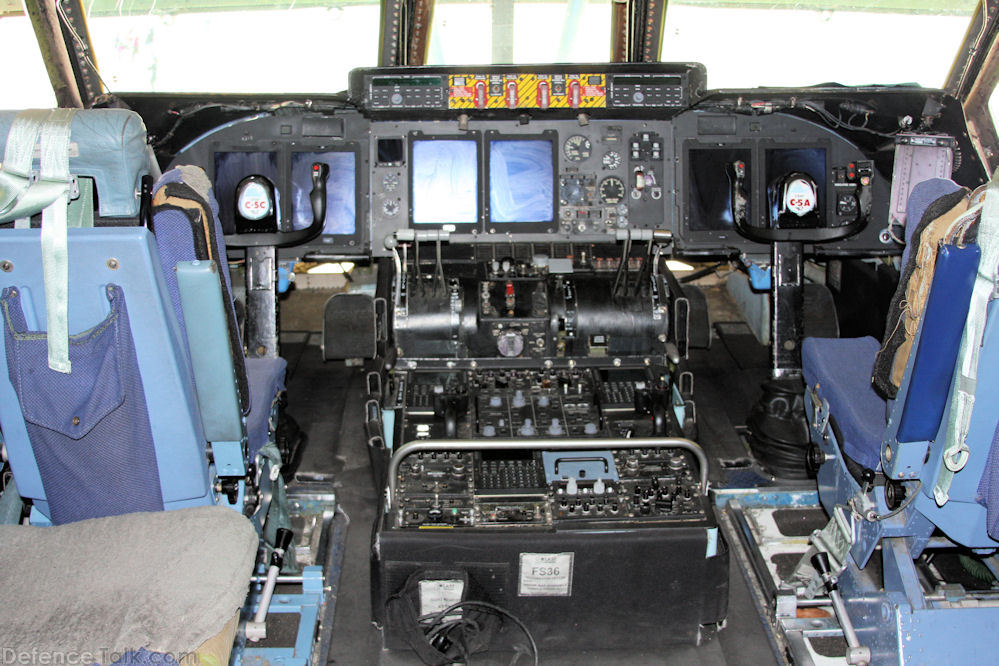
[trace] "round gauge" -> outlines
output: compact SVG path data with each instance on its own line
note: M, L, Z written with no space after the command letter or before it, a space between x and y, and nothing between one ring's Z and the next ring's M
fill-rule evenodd
M623 182L620 178L613 176L609 176L601 181L599 189L602 204L618 204L625 196L625 186Z
M259 180L254 177L246 178L240 185L237 194L237 205L240 216L248 220L259 220L269 215L272 209L272 199L266 186Z
M392 192L398 187L399 181L399 177L398 173L386 173L382 180L383 189L387 192Z
M620 154L614 151L609 151L603 155L602 162L603 168L607 170L613 170L619 168L622 162Z
M503 357L512 358L520 355L524 348L524 340L521 334L513 332L508 332L499 336L497 340L497 349Z
M589 158L591 151L591 142L585 136L579 135L573 135L566 139L563 148L564 155L566 159L572 162L582 162Z
M383 213L387 216L391 217L397 214L399 210L399 202L394 199L388 199L383 202L382 207Z

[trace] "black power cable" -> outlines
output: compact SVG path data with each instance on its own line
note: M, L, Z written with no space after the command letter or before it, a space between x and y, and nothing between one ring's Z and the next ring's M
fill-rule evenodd
M523 622L508 610L493 604L482 601L466 600L455 603L432 615L423 616L418 619L420 623L429 622L424 631L431 643L445 630L461 626L463 633L467 627L477 632L477 627L474 622L463 620L452 620L445 623L444 619L453 611L463 607L472 607L494 612L499 615L510 619L522 632L528 640L532 653L534 666L538 666L539 660L539 655L536 643L532 635ZM467 664L468 658L467 650L463 642L461 649Z

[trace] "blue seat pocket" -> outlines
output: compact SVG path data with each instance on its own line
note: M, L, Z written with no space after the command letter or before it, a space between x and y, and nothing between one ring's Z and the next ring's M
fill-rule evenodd
M4 316L8 334L8 358L10 379L18 395L23 416L27 422L75 440L83 438L103 419L125 401L117 352L118 348L120 308L115 306L104 320L88 331L70 337L69 350L72 373L53 372L47 365L47 335L43 332L27 331L16 290L6 290L3 297Z
M111 311L98 325L69 339L70 374L49 369L46 332L28 331L17 288L6 288L0 298L5 328L5 345L9 378L17 394L34 457L38 468L54 524L135 511L162 510L163 504L151 431L122 289L114 284L106 288Z

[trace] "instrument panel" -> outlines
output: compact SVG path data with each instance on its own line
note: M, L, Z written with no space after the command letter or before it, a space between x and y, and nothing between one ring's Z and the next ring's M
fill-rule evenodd
M653 230L671 235L674 255L767 255L769 245L747 230L796 225L797 219L777 215L788 177L808 184L809 224L835 230L805 243L805 252L830 256L874 256L900 253L889 226L892 133L874 139L825 124L822 115L799 110L836 107L819 93L806 105L791 97L787 109L772 102L747 104L741 96L707 95L703 66L690 64L602 65L363 69L352 72L350 93L358 107L318 113L298 111L250 116L216 128L176 154L173 164L198 163L213 177L225 231L238 231L234 187L249 175L263 175L274 183L279 231L302 229L311 219L309 168L317 163L329 166L324 233L304 246L281 251L289 256L390 256L396 231L434 232L450 243L612 243ZM880 91L896 107L918 114L929 93Z
M549 119L526 124L490 123L486 129L461 132L442 123L375 121L370 126L372 228L375 238L386 236L397 228L440 229L486 241L491 237L532 234L540 238L583 236L605 241L619 230L664 228L674 175L672 160L666 160L672 141L668 125L645 121L592 120L586 127Z

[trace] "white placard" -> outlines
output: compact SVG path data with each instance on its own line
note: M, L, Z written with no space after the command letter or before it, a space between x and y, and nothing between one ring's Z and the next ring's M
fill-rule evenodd
M571 596L574 556L572 552L564 553L520 553L519 596Z
M815 209L817 202L815 188L811 182L803 178L796 178L787 186L784 197L784 202L787 209L800 217L802 217Z
M421 616L434 615L460 601L462 596L464 581L456 579L448 579L444 580L419 580L420 608ZM453 617L460 617L460 610L456 610Z

